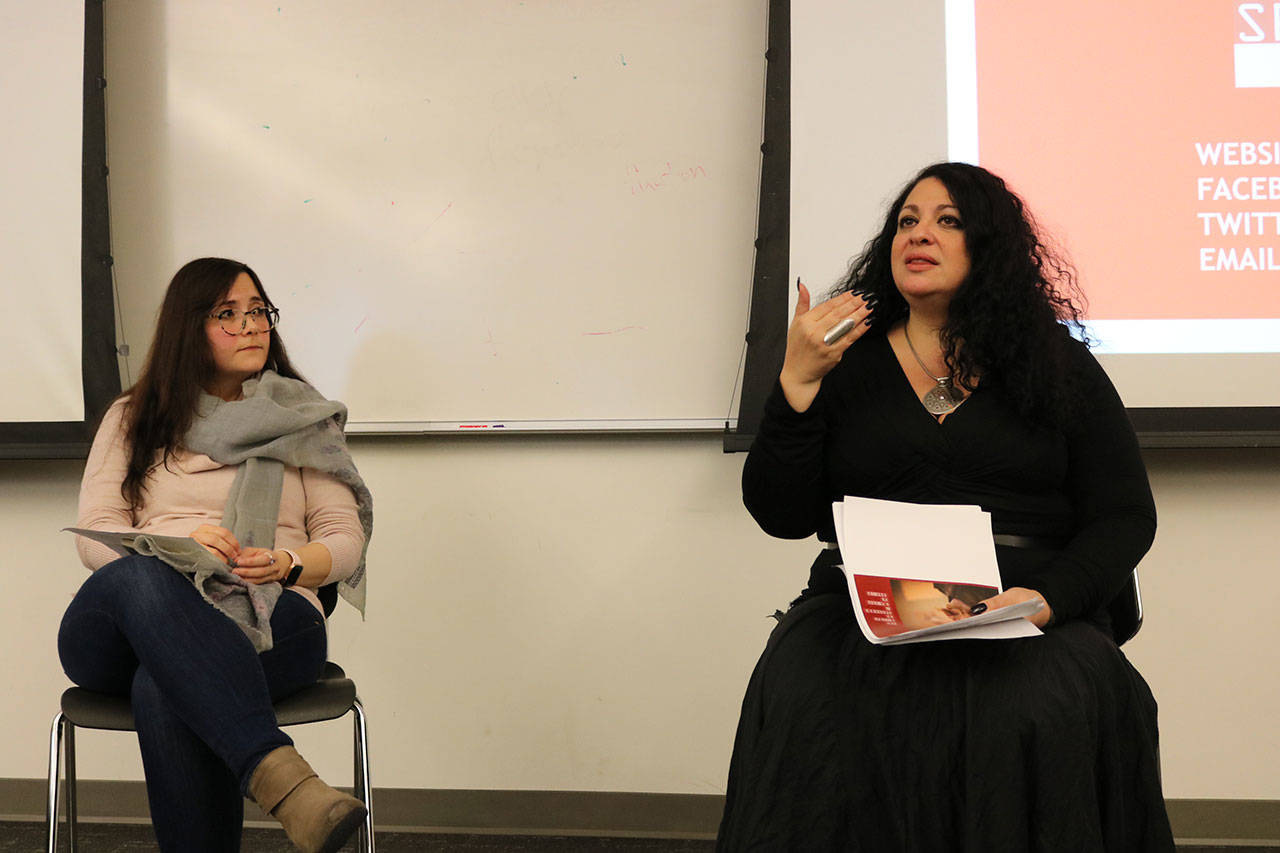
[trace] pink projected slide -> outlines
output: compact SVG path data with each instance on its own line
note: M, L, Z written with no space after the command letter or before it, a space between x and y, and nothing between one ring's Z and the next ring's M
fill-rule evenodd
M1002 175L1026 198L1049 232L1061 238L1081 273L1092 320L1280 318L1280 2L1117 3L1112 0L1046 4L996 0L973 0L979 162Z

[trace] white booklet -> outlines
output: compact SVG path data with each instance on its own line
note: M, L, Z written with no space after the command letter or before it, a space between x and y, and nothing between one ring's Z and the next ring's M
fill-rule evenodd
M847 496L833 505L835 527L854 611L864 635L872 644L899 644L947 639L1000 639L1041 635L1041 631L1026 619L1044 606L1036 599L972 615L969 608L1003 591L997 566L989 514L976 506L915 504Z

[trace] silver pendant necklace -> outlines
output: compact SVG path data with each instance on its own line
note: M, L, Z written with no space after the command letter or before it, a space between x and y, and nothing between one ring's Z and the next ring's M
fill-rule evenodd
M918 354L910 338L906 323L903 324L904 335L909 348L912 354L921 368L937 385L926 393L922 402L927 411L934 415L945 415L955 410L964 399L956 390L951 376L936 377L932 374Z

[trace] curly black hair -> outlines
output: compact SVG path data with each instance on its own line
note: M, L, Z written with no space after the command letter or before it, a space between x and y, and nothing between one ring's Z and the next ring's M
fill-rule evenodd
M912 189L922 180L935 177L944 184L962 219L971 270L950 301L948 321L941 331L943 352L950 374L971 391L979 378L996 381L1023 416L1038 422L1055 423L1069 415L1077 390L1067 367L1073 332L1084 341L1082 324L1084 300L1073 265L1045 239L1023 201L995 173L966 163L944 162L925 167L905 185L889 208L881 230L852 262L846 276L832 288L832 295L848 291L867 294L876 300L874 327L883 333L908 314L908 306L894 283L891 268L891 249L901 209Z

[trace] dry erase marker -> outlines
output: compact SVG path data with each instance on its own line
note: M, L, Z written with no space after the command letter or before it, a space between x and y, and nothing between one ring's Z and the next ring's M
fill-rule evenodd
M823 342L828 345L834 344L856 326L857 322L857 317L849 317L836 324L827 331L823 338Z

